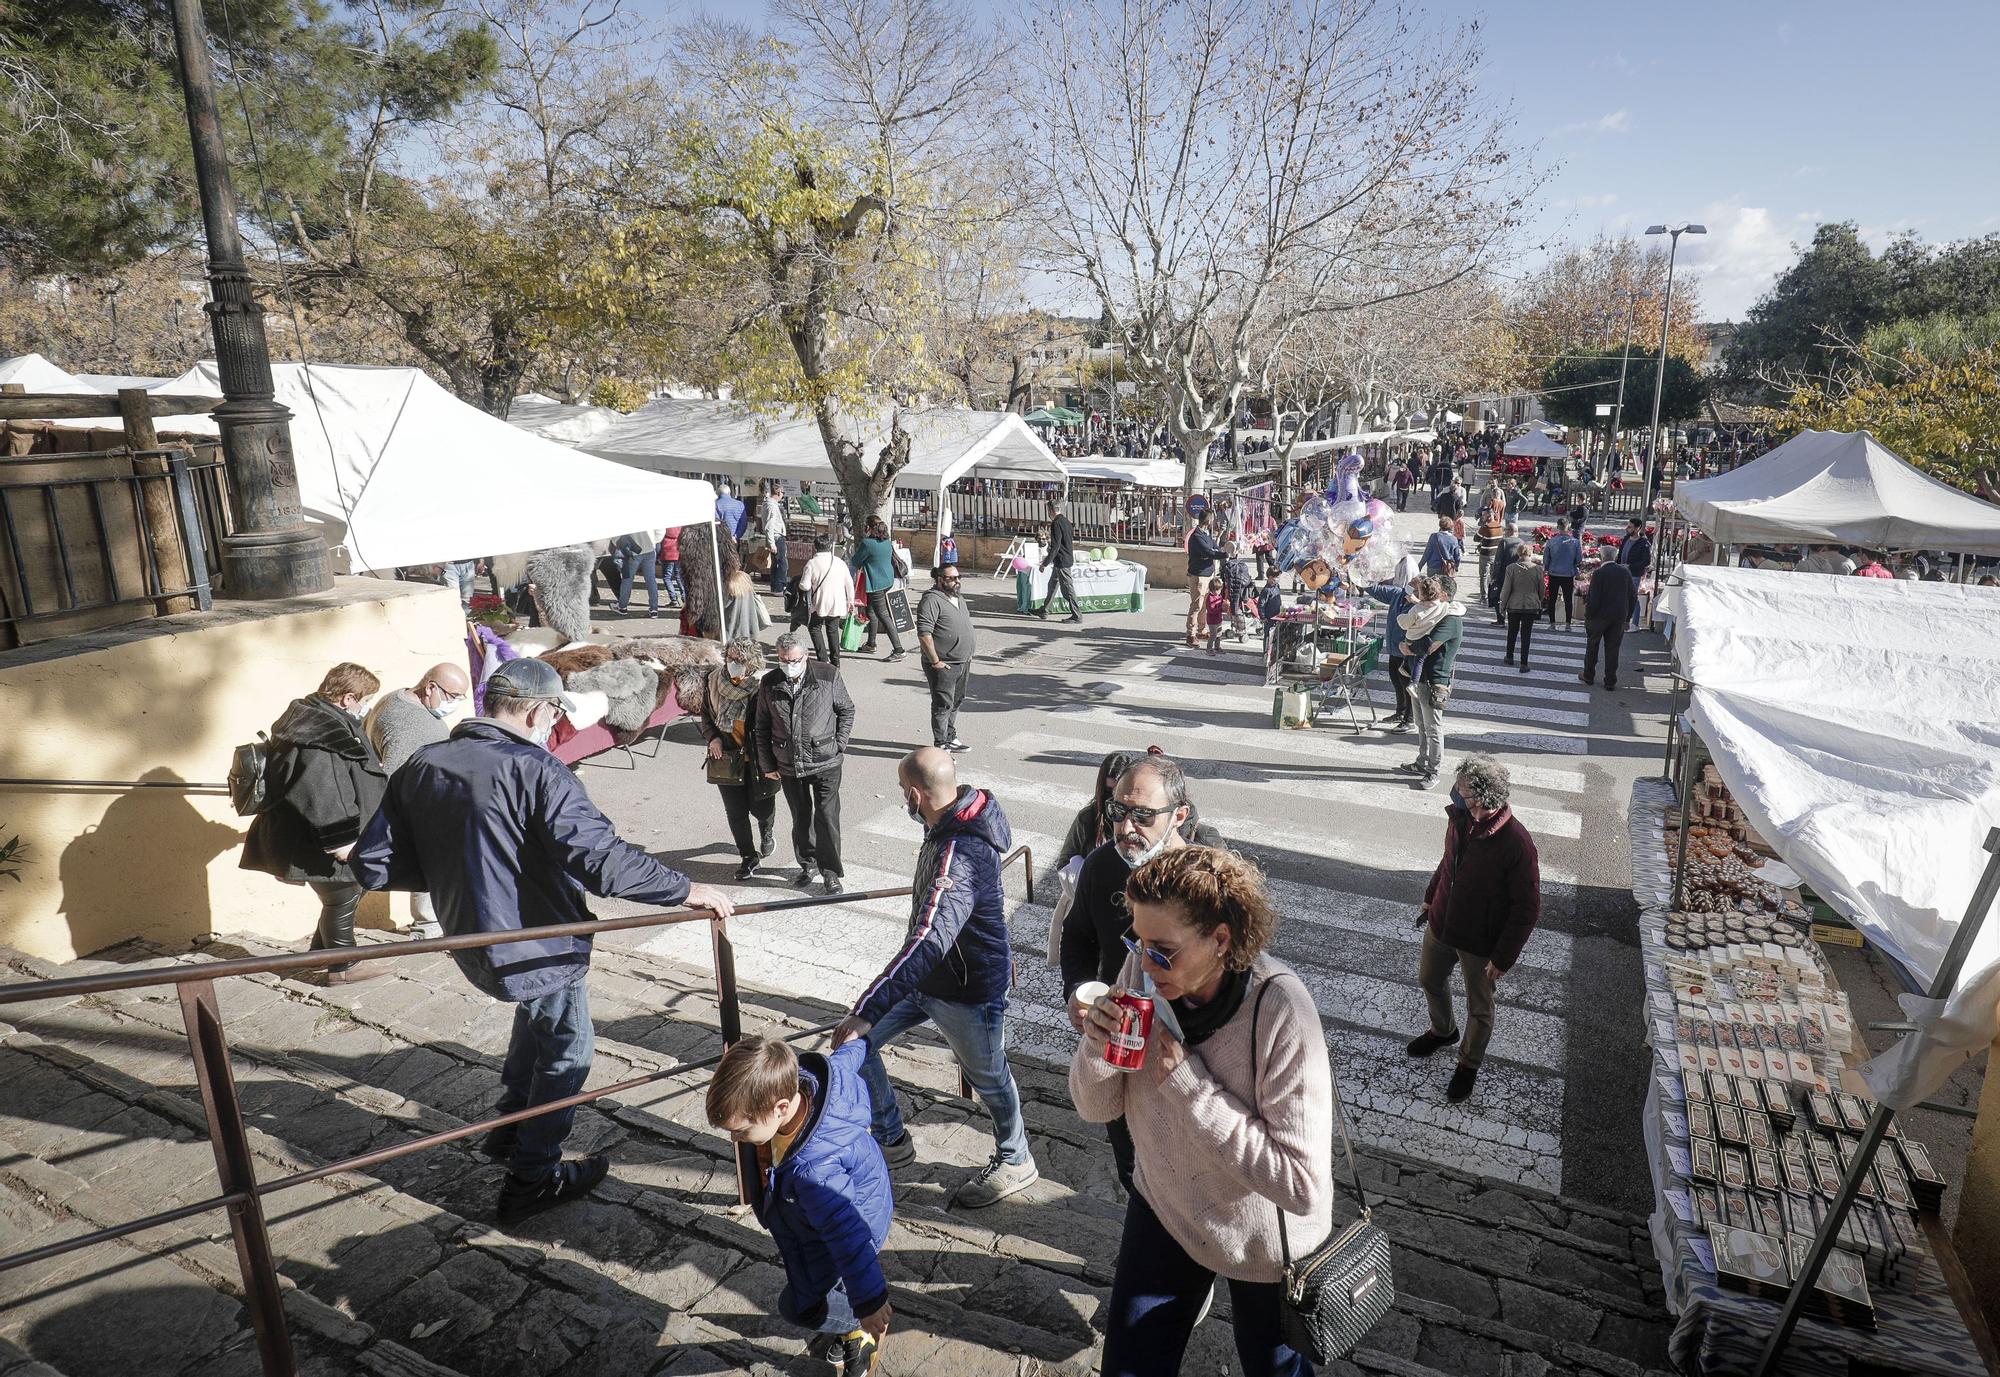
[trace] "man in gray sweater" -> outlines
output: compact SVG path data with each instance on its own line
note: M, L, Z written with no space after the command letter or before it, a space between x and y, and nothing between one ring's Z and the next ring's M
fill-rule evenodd
M470 675L464 666L446 662L431 667L416 686L382 695L365 719L365 732L390 776L420 747L448 740L450 732L443 719L471 693ZM427 893L412 893L413 938L440 937L442 929Z

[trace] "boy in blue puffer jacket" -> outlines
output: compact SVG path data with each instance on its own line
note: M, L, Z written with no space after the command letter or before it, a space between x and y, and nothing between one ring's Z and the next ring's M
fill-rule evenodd
M778 1246L787 1279L778 1306L786 1320L817 1332L808 1351L829 1360L848 1377L874 1374L892 1313L879 1256L893 1216L893 1186L881 1148L872 1135L869 1093L858 1072L869 1045L858 1038L830 1054L798 1054L782 1040L753 1035L734 1044L720 1061L706 1095L708 1121L737 1142L755 1145L764 1183L755 1211Z

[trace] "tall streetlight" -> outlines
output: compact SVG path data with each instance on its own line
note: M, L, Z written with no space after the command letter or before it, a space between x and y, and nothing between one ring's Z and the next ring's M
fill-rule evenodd
M1628 314L1621 360L1621 370L1611 432L1614 461L1619 462L1622 473L1622 458L1618 450L1618 440L1622 418L1622 405L1628 367L1630 346L1636 311L1636 301L1643 295L1649 295L1634 288L1628 290Z
M1653 481L1657 463L1660 432L1660 414L1663 395L1667 340L1671 316L1673 275L1678 239L1683 233L1706 235L1705 225L1684 223L1678 226L1654 225L1644 231L1647 236L1666 234L1670 236L1670 254L1663 310L1648 456L1642 493L1642 518L1652 505Z
M209 312L224 401L214 412L232 495L232 531L222 538L223 592L234 599L275 599L322 591L332 586L325 543L318 533L305 525L289 431L290 411L276 400L262 310L245 262L209 64L208 37L198 0L173 0L173 12L180 70L208 250Z

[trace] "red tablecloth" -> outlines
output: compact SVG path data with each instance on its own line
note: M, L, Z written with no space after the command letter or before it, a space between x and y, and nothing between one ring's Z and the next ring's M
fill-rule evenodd
M559 718L550 739L549 749L557 758L567 764L575 764L618 745L607 726L601 721L581 731L574 729L566 718ZM683 714L678 704L675 690L669 686L666 700L647 721L645 730L663 727Z

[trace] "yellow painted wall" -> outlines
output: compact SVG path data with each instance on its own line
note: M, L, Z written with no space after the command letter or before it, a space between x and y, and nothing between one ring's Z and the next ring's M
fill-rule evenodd
M1982 1298L1989 1327L2000 1333L2000 1073L2000 1040L1989 1050L1986 1074L1972 1149L1967 1159L1954 1238L1955 1247L1975 1294Z
M362 578L342 578L330 592L275 603L220 603L215 611L155 619L0 654L0 777L207 782L225 781L233 747L268 729L290 700L314 691L327 668L345 659L365 665L381 677L385 691L412 684L432 663L464 659L464 624L453 589ZM211 932L249 932L287 941L311 934L318 914L312 891L237 868L248 820L235 817L225 795L199 795L164 789L113 790L0 786L0 839L18 833L29 846L20 884L0 882L0 944L56 961L87 954L137 935L178 944ZM378 897L362 920L388 921L388 906Z

